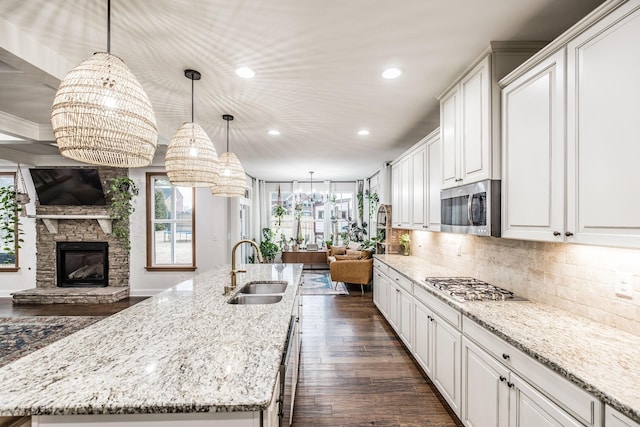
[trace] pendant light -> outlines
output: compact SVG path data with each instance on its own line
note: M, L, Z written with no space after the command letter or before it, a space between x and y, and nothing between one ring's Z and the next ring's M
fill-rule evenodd
M98 52L71 70L61 82L53 102L51 117L54 135L59 149L63 156L86 163L123 168L148 166L152 161L156 150L158 133L155 116L148 97L135 77L120 58L110 53L110 0L107 0L107 52Z
M246 177L245 172L240 162L235 154L229 151L229 122L235 118L231 115L226 114L221 117L227 121L227 151L219 156L218 167L219 177L217 183L211 189L213 195L228 197L241 197L245 195L246 189Z
M191 80L191 122L185 122L176 132L171 139L168 146L165 159L165 166L168 177L171 183L176 186L195 187L208 187L216 183L218 179L218 158L214 145L200 125L194 122L194 81L201 79L201 74L197 70L188 69L184 71L185 76Z

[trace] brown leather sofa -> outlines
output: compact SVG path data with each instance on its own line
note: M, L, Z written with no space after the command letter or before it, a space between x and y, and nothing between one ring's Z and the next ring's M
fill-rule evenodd
M331 280L337 285L338 282L357 284L361 284L361 292L364 293L363 286L371 283L373 276L373 260L371 252L367 250L350 250L344 247L330 247L327 260L329 264Z

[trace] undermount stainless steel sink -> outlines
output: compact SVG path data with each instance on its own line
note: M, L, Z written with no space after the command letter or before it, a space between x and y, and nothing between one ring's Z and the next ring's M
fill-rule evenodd
M282 295L267 295L245 294L238 294L232 298L227 302L230 304L240 304L244 305L249 304L273 304L282 301Z
M271 282L250 282L246 284L240 289L239 294L283 294L287 287L287 282L279 281L273 281Z

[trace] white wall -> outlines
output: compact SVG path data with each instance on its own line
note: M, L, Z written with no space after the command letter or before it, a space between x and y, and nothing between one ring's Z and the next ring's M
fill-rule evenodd
M131 218L130 293L135 296L153 295L166 289L200 272L229 262L228 210L227 205L231 199L213 196L208 188L196 188L196 262L197 268L196 272L181 272L149 271L145 270L146 262L146 172L164 172L160 167L153 169L130 169L129 175L136 183L141 191L135 201L135 211Z

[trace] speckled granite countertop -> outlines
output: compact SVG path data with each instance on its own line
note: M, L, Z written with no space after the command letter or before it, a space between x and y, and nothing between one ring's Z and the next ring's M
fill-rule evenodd
M58 341L0 369L0 415L152 413L188 412L259 411L268 407L274 387L302 269L302 264L247 265L247 273L238 275L238 287L251 280L284 280L290 283L281 302L267 305L234 305L225 303L231 297L223 296L223 288L229 281L230 266L223 266L198 274L166 291Z
M440 266L430 264L423 259L411 256L389 255L375 255L377 259L398 271L418 285L532 357L635 421L640 423L640 337L566 312L548 305L527 301L497 302L456 302L434 287L422 282L427 277L454 277L459 275Z

